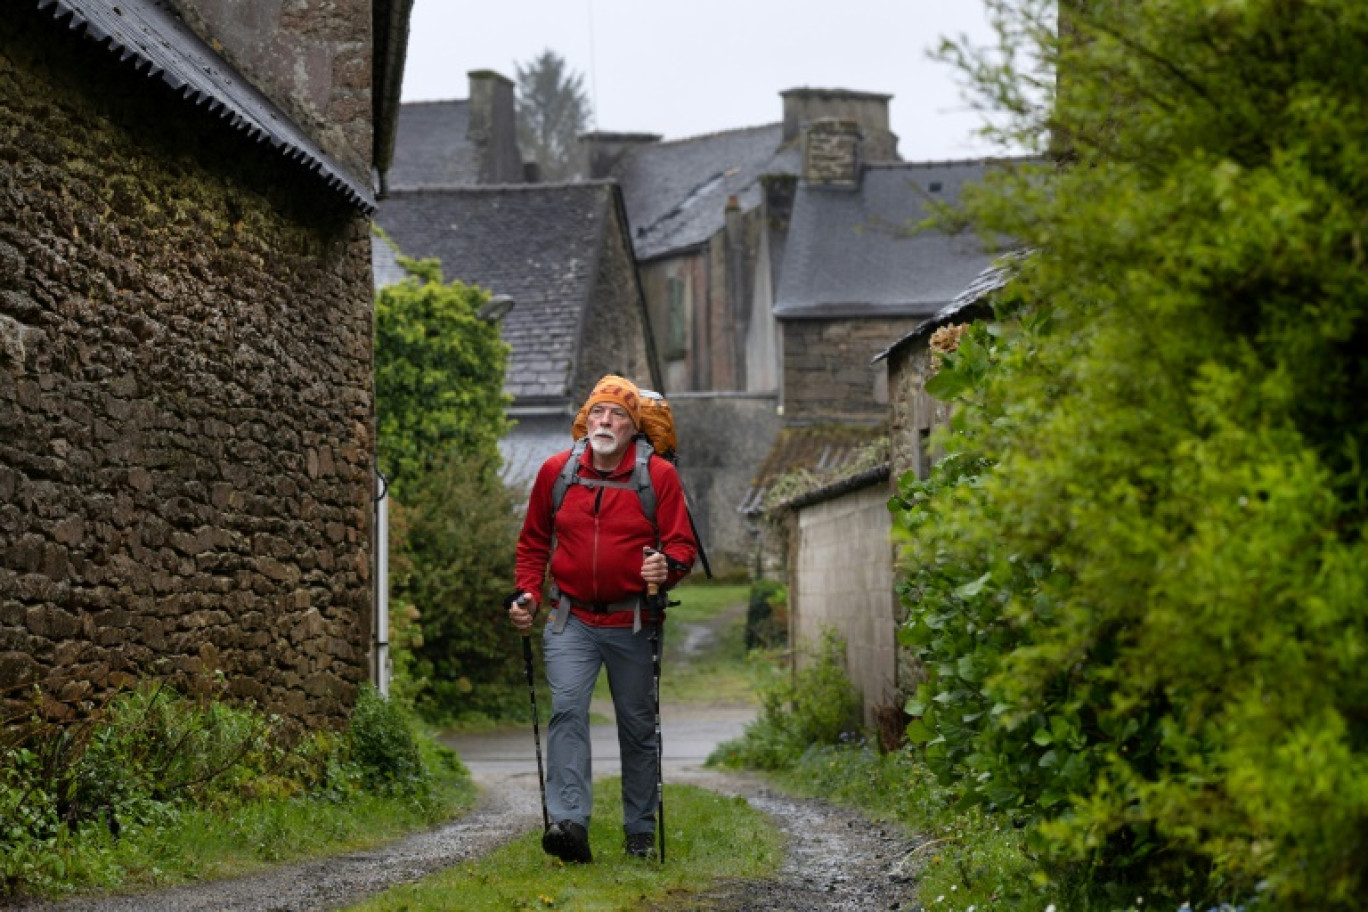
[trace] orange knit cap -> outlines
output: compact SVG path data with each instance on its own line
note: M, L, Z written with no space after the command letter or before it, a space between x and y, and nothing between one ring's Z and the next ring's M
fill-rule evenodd
M612 403L625 409L636 427L640 427L640 397L638 387L628 379L614 375L605 375L595 386L584 406L585 415L598 403Z

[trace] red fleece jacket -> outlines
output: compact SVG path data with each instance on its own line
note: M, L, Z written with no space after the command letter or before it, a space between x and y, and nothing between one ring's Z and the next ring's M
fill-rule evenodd
M647 587L641 576L644 547L657 547L655 532L643 511L637 492L631 489L570 485L555 519L556 550L552 555L552 491L555 480L572 453L567 450L548 459L542 466L533 487L516 552L516 587L533 594L541 605L543 584L549 561L550 575L562 592L578 601L590 603L616 602L643 593ZM657 502L658 547L672 561L667 588L686 576L696 557L696 548L677 471L667 460L652 456L649 467ZM576 609L574 613L585 622L599 626L632 626L632 611L596 614ZM616 469L606 479L617 482L629 482L635 463L635 445L629 445ZM578 471L582 478L602 477L592 466L592 451L586 447Z

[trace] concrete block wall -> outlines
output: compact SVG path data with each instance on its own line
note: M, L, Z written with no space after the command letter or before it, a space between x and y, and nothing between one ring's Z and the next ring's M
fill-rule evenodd
M806 507L797 512L796 541L791 543L790 593L791 638L800 668L827 627L836 630L846 642L846 669L853 683L862 693L866 725L875 725L876 710L897 701L896 597L893 592L891 522L887 508L888 490L882 483L867 488Z
M109 53L33 16L0 21L0 557L0 716L16 712L38 683L54 718L72 717L116 687L148 674L187 676L222 671L232 694L313 723L340 722L369 671L373 465L372 308L367 220L267 148L241 137L117 65Z

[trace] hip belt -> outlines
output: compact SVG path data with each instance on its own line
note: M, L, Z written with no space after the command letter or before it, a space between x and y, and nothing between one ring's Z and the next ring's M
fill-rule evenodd
M634 614L633 623L633 633L639 632L641 628L641 608L646 595L641 594L613 602L583 602L570 597L553 585L550 594L554 607L549 621L553 633L563 632L572 608L594 614L605 614L631 610Z

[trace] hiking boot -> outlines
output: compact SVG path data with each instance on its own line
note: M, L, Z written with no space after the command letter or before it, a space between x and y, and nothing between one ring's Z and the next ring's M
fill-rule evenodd
M563 820L548 827L543 836L542 845L544 852L569 863L592 863L592 854L586 829L582 826L569 820Z
M624 848L627 855L639 858L652 859L656 858L655 837L654 833L636 833L627 835Z

